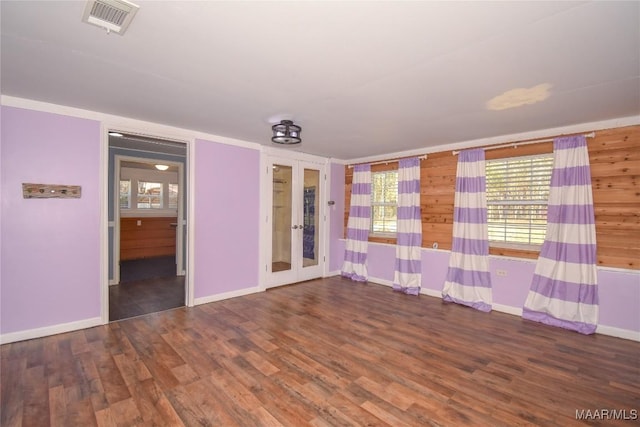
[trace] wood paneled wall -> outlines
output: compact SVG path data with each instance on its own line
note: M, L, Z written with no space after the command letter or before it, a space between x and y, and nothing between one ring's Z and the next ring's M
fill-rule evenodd
M588 139L588 145L591 167L596 226L598 265L631 269L640 269L640 188L637 184L640 173L640 125L596 131L596 137ZM435 241L440 249L451 249L453 222L453 208L457 159L450 151L429 154L427 159L421 161L421 205L423 232L423 247L432 247ZM526 155L550 153L554 150L551 142L486 151L486 160ZM491 248L490 254L529 258L537 258L539 252L510 249ZM348 217L353 169L345 167L345 231ZM374 165L372 171L397 169L397 162L386 165ZM370 241L395 244L395 239L370 237Z
M177 217L128 217L120 219L120 257L121 261L161 256L166 256L175 255L176 247L176 229Z

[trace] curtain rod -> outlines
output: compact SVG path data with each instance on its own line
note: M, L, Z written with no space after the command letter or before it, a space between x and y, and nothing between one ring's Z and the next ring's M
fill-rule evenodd
M371 166L376 165L393 163L405 158L410 158L414 156L409 156L411 157L406 157L395 159L380 161L369 163ZM418 156L418 159L423 160L427 158L427 154L423 154L425 155ZM357 164L350 164L349 163L348 168L352 168ZM368 164L365 162L363 163L356 163L359 164Z
M511 147L515 148L519 146L537 143L547 142L551 142L556 138L548 138L544 139L541 139L529 141L509 143L483 148L486 151L495 149ZM587 138L595 138L595 132L591 132L586 134L582 134ZM452 151L452 155L456 155L460 153L461 149L457 151Z

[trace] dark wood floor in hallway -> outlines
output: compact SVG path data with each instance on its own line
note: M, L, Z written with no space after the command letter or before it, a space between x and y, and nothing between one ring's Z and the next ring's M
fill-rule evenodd
M185 302L185 276L176 276L175 257L160 257L123 261L120 268L120 284L109 286L109 320L114 321L184 306Z
M1 346L1 426L131 426L135 425L190 426L328 426L529 425L552 426L585 425L576 419L576 411L620 410L629 418L640 408L640 343L601 335L588 336L531 322L499 312L484 313L424 296L407 296L380 285L355 283L337 277L303 283L213 303L152 314L85 330ZM589 425L632 425L639 421L598 420Z

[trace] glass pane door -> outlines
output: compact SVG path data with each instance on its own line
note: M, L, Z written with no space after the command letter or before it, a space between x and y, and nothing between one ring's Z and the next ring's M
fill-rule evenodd
M320 191L320 174L319 170L305 168L303 178L303 193L302 230L303 234L302 239L302 249L303 267L306 267L318 265L319 247L318 248L319 239Z
M292 186L293 170L291 166L277 164L273 164L272 168L273 172L272 217L272 272L288 271L292 269L292 229L293 225L292 218Z
M278 157L270 157L266 169L270 189L266 190L271 198L270 213L266 216L271 238L271 247L267 251L265 270L267 274L266 287L278 286L315 278L322 276L324 265L324 254L322 226L324 218L321 202L323 198L322 178L324 174L322 167L314 163Z

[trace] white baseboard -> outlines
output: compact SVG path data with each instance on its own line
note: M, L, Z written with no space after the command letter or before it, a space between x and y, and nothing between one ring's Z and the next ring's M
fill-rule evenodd
M366 280L369 282L378 284L390 287L392 287L393 284L392 281L385 279L378 278L372 277L370 277Z
M17 332L8 333L0 335L0 344L4 344L58 334L102 325L102 321L100 317L97 317L88 319ZM198 305L256 293L264 291L259 287L252 287L243 289L194 299L194 305ZM596 333L609 336L640 342L640 332L602 325L598 325ZM522 308L509 306L498 304L493 304L492 308L497 311L517 316L522 316ZM441 292L436 290L422 288L420 293L432 297L441 298ZM391 287L393 282L385 279L373 278L369 278L369 282Z
M598 325L596 331L599 334L640 342L640 332L613 327L610 326ZM492 310L516 316L522 317L523 309L520 307L516 307L493 303L492 306ZM420 293L431 297L442 298L440 291L436 291L432 289L422 288L421 289ZM385 279L370 277L368 280L369 282L391 287L393 282Z
M199 305L217 301L219 301L236 297L247 295L265 291L258 286L254 287L246 288L234 291L197 298L194 299L194 305Z
M630 340L640 342L640 332L628 330L609 326L597 325L596 333Z
M88 319L50 326L27 330L4 334L0 335L0 344L4 344L37 338L89 328L102 325L102 319L98 317Z
M521 317L522 317L523 309L518 307L509 306L500 304L493 303L492 306L492 310Z
M335 271L327 272L323 277L325 278L337 276L341 275L341 270L333 270Z
M441 298L441 291L425 288L420 288L420 294L432 297ZM374 283L386 286L391 287L393 286L393 282L389 280L379 278L369 277L368 282Z
M436 290L425 288L421 288L420 293L431 297L442 298L442 291L440 290Z

